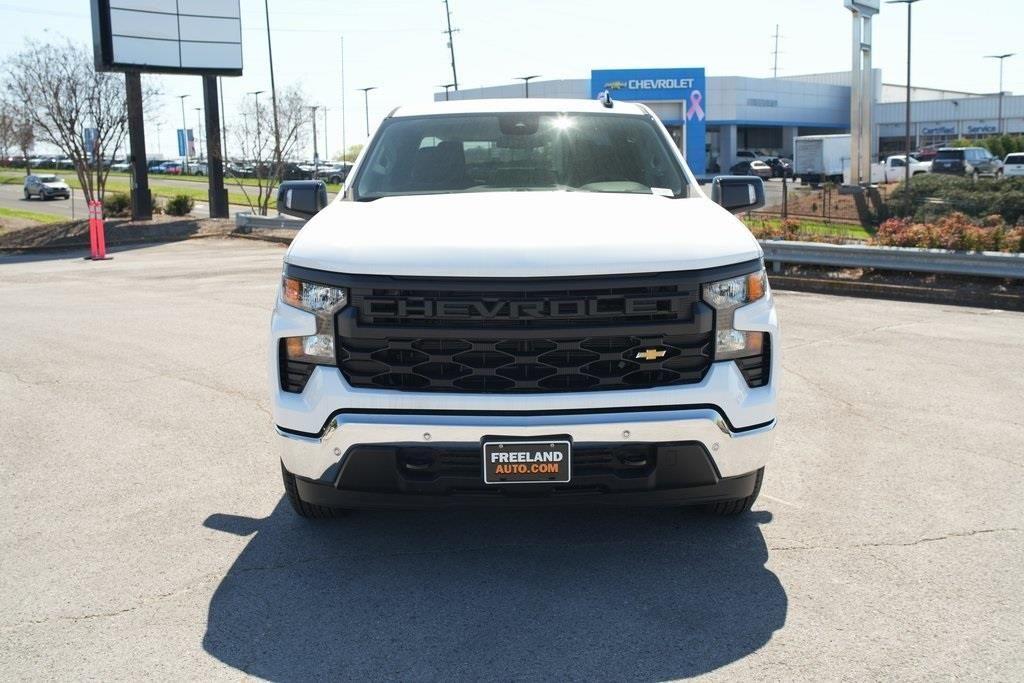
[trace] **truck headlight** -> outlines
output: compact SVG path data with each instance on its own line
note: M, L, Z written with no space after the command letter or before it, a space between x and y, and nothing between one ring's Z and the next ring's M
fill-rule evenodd
M282 340L284 355L288 360L316 364L333 365L336 361L334 342L334 315L348 304L348 293L346 289L322 284L303 281L285 276L282 283L281 302L314 314L317 320L317 334L300 337L290 337Z
M769 290L765 269L756 272L703 285L702 299L716 310L715 349L713 359L717 361L759 355L763 350L765 333L759 332L738 330L734 328L734 317L736 309L764 298Z

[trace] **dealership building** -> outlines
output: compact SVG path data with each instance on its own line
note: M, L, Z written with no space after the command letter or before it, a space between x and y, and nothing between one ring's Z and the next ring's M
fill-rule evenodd
M543 98L592 98L607 88L615 99L646 103L667 126L697 176L727 170L739 159L738 152L748 150L772 156L792 157L793 138L802 135L846 133L850 126L850 71L771 78L706 76L702 68L595 69L589 78L529 82L529 96ZM917 87L912 89L911 130L913 148L940 145L960 137L977 139L1000 134L999 95ZM880 70L873 71L872 150L876 157L904 150L906 86L884 83ZM523 97L526 87L523 82L434 94L436 100ZM1005 95L1002 99L1002 132L1024 135L1024 96Z

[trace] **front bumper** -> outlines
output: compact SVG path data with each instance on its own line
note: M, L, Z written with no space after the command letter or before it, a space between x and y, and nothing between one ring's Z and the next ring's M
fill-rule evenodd
M440 449L479 445L484 436L539 437L564 434L572 438L574 449L590 444L615 445L684 443L700 444L707 452L719 478L728 478L748 474L764 466L769 458L774 437L775 421L742 430L732 428L721 414L710 407L565 414L485 415L433 413L411 414L379 413L338 413L328 423L322 434L305 435L278 428L282 462L288 471L304 479L326 483L344 483L342 474L348 457L355 448L375 445L398 446L427 446Z

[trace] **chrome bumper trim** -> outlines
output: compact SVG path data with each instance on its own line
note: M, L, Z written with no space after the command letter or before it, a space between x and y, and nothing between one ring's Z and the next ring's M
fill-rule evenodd
M774 439L775 421L756 429L734 433L716 411L707 409L691 410L534 416L489 416L440 414L406 415L384 414L339 414L330 421L321 437L300 436L277 428L281 444L281 457L287 470L299 476L318 481L341 461L352 446L375 444L401 444L478 443L484 435L527 436L570 435L575 443L658 443L678 441L698 441L706 446L722 477L738 476L757 470L767 462Z

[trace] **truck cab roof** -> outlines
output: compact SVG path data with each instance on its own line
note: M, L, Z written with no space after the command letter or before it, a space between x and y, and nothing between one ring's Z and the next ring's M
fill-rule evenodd
M391 113L390 117L414 117L419 116L519 112L549 112L627 114L642 116L648 114L647 108L637 103L613 101L612 106L607 107L597 100L540 98L502 98L504 99L456 100L404 106L398 107Z

